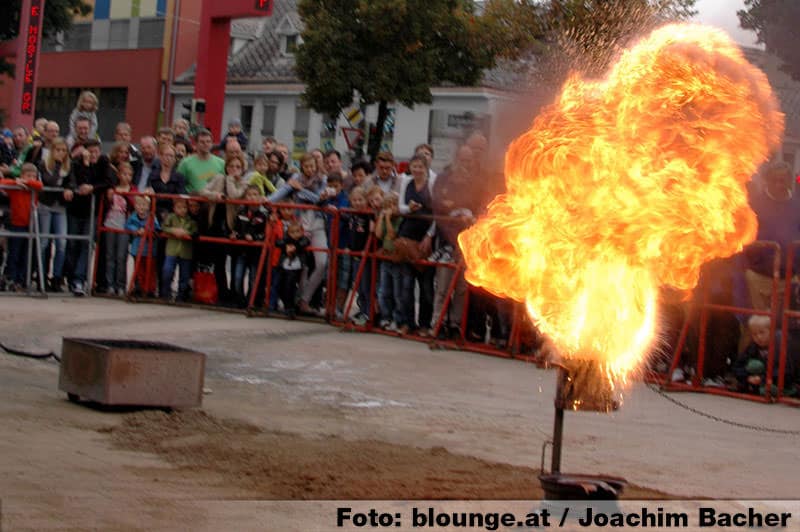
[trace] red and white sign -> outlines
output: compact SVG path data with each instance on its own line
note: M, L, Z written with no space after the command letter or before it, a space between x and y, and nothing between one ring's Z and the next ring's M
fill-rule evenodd
M360 139L363 138L363 130L356 128L349 128L343 127L341 129L347 145L349 149L355 149Z

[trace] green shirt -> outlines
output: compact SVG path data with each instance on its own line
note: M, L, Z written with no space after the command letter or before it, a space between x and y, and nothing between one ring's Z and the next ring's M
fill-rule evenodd
M395 245L394 244L394 240L397 236L397 233L402 222L402 217L396 216L391 219L391 225L394 230L395 237L390 239L386 234L387 232L384 233L384 237L382 240L382 249L389 253L393 253Z
M166 248L166 255L183 259L193 259L193 242L189 240L185 240L173 237L167 239ZM197 234L198 229L197 224L190 216L179 217L174 213L170 213L163 224L161 229L174 228L183 228L191 235Z
M177 171L185 177L186 183L186 192L189 194L198 192L204 189L207 182L214 176L220 174L224 174L224 159L211 154L208 159L204 160L199 159L196 155L191 155L184 158L178 166Z

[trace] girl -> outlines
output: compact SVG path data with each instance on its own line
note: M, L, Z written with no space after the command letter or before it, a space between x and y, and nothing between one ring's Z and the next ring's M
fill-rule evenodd
M244 156L240 154L234 154L227 157L225 161L225 175L218 175L212 178L200 193L212 201L208 208L208 227L207 236L222 238L228 238L234 230L234 223L239 205L233 204L226 204L223 209L217 204L228 199L242 199L245 193L247 185L243 178L244 171L247 165ZM219 299L223 304L231 304L233 300L226 271L226 263L231 250L227 244L210 244L205 251L209 261L213 264Z
M106 286L110 294L124 296L127 279L127 261L129 238L129 234L114 232L104 232L104 237ZM123 161L118 164L117 171L118 185L107 191L107 201L108 207L103 226L111 229L124 230L130 208L130 201L124 193L132 191L131 183L133 176L133 169L130 163Z
M311 314L315 313L309 303L312 297L323 281L326 275L328 258L327 249L328 244L326 226L324 214L320 211L304 209L299 211L298 216L306 233L310 238L311 247L316 249L313 253L315 267L310 275L308 265L304 266L301 283L301 294L298 306L300 312ZM279 202L288 199L300 204L311 205L317 205L323 198L325 184L320 175L316 160L312 154L306 153L301 159L301 173L292 175L285 184L268 197L268 202Z
M79 97L75 107L70 116L69 121L69 134L72 139L77 138L75 127L76 121L80 118L87 118L90 123L90 127L89 138L96 138L98 129L97 113L99 106L99 102L97 97L92 91L82 91Z
M403 323L403 318L399 311L401 307L399 300L401 296L401 278L402 264L391 260L382 260L379 265L379 276L378 295L381 320L380 325L387 330L398 331L398 323ZM384 199L383 210L379 213L375 230L376 237L381 243L381 253L386 257L391 258L395 252L394 243L402 219L399 215L398 196L391 194Z
M51 234L61 238L44 237L40 243L40 250L45 271L47 271L52 256L52 274L47 281L47 290L53 292L62 290L66 245L67 225L66 207L64 197L64 190L43 192L39 198L38 214L40 231L44 234ZM69 182L72 169L66 141L63 137L57 137L52 142L47 159L40 162L39 167L42 182L45 187L62 188ZM51 244L56 248L54 254L50 256Z

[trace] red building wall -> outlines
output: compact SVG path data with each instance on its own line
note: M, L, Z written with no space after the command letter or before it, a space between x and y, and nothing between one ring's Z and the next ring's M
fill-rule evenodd
M40 57L38 87L69 88L96 87L127 88L126 120L131 124L135 140L142 135L155 133L160 105L161 90L160 81L163 49L142 49L136 50L81 51L43 53ZM102 119L102 108L99 117Z

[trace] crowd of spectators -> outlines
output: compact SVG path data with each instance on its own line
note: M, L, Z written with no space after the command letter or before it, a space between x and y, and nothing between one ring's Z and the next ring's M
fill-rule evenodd
M11 131L0 153L0 170L17 189L2 192L11 204L11 220L5 224L13 231L28 232L32 204L43 239L31 257L41 257L44 272L31 265L34 277L26 279L28 237L8 238L3 284L4 291L27 291L40 274L47 291L149 297L173 301L199 301L244 309L253 297L255 308L292 317L299 315L324 316L329 304L335 304L335 320L379 327L398 333L430 337L445 303L459 255L455 240L458 231L472 223L493 196L496 183L483 168L488 141L476 131L462 144L453 160L439 175L430 168L435 153L430 145L421 142L402 165L391 152L379 152L373 162L357 158L347 165L338 151L314 149L293 160L287 144L268 137L254 150L237 119L230 122L219 143L202 127L190 135L190 125L182 119L134 142L129 124L117 123L113 140L99 140L97 98L89 91L81 94L64 132L58 123L39 118L32 132L20 126ZM466 287L461 271L440 335L447 337L462 336L481 342L490 340L503 347L509 341L510 305L478 290L469 308L468 330L461 331ZM263 268L258 268L266 238L271 249ZM93 286L87 276L91 260L97 261ZM97 245L96 259L90 256L90 238ZM331 260L336 264L336 279L329 278Z
M501 349L509 342L512 304L475 287L468 288L459 265L458 233L472 224L502 187L503 179L485 169L487 140L479 131L468 136L439 175L432 169L433 147L421 142L401 165L390 152L379 152L373 161L354 159L347 165L338 151L314 149L293 159L287 144L270 137L253 149L238 120L232 120L219 143L202 127L190 136L190 124L182 118L133 144L131 126L117 123L113 140L99 141L97 97L84 91L63 132L59 123L39 118L32 132L20 127L4 132L0 145L1 201L6 205L5 230L27 234L34 213L42 238L38 249L29 251L27 236L6 238L2 290L23 293L31 281L51 292L88 293L200 302L231 307L252 307L292 318L298 315L323 316L384 329L402 335L431 336L441 315L440 337L462 337L471 342L492 342ZM770 342L779 346L783 315L772 328L770 317L718 309L710 310L704 367L705 385L764 395ZM702 272L700 286L714 304L768 311L772 308L774 250L755 244L736 256L709 264ZM786 251L800 235L800 200L788 165L771 163L751 184L750 202L759 222L758 240L777 242L782 250L779 277L786 275ZM800 362L800 320L788 318L784 394L793 395ZM690 316L694 330L680 364L671 376L673 381L691 380L697 365L698 318ZM88 286L91 241L97 245L94 285ZM790 282L792 308L800 308L800 290ZM773 349L773 383L777 383L778 348ZM27 263L29 255L44 265L42 273ZM675 334L661 350L673 353ZM784 298L784 282L779 283L778 302ZM674 308L663 308L665 322ZM676 314L687 315L684 304Z

